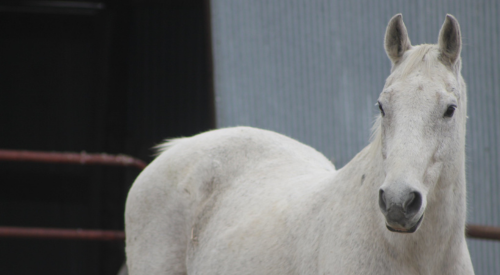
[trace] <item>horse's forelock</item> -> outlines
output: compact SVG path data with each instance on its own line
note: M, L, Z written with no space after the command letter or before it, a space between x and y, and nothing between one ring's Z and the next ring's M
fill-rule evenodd
M439 50L437 45L422 44L424 45L415 46L404 54L408 56L406 56L400 65L396 67L394 71L399 71L399 77L403 78L409 76L413 72L417 70L422 73L427 74L431 73L431 69L436 67L436 65L440 63L439 56Z

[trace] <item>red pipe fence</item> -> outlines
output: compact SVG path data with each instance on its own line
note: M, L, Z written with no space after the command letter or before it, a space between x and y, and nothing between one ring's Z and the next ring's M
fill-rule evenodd
M8 150L0 149L0 161L17 161L36 162L57 163L80 164L84 165L87 164L106 165L119 166L129 166L138 168L142 170L148 165L141 160L125 155L110 155L102 153L100 154L91 154L84 152L79 153L59 152L22 151L16 150Z
M117 166L134 167L142 170L148 165L141 160L125 155L111 155L102 153L98 154L91 154L84 152L77 153L69 152L48 152L0 149L0 161L42 162L47 163L59 163L89 165L104 165ZM0 226L0 237L9 238L30 238L53 239L93 240L106 241L123 241L125 237L124 231L106 230L70 229L48 228L29 228Z
M125 239L125 235L123 231L107 230L98 230L76 229L43 228L34 228L12 227L0 227L0 237L9 238L28 238L51 239L61 239L84 240L114 241L122 241Z
M74 164L91 165L89 164L100 165L125 166L138 168L142 170L148 165L141 160L125 155L91 154L84 152L79 153L57 152L24 151L0 149L0 161L19 161ZM126 238L124 231L106 230L68 229L43 228L4 227L0 226L0 237L9 238L9 237L26 238L59 239L88 240L111 241L122 241ZM476 238L500 241L500 227L483 226L470 224L466 226L466 236L470 238Z
M73 229L38 228L6 227L0 227L0 238L28 238L51 239L61 239L84 240L113 241L124 241L125 237L125 233L122 231L106 230L95 230ZM495 240L500 240L500 228L476 225L467 225L466 233L467 237L472 238Z

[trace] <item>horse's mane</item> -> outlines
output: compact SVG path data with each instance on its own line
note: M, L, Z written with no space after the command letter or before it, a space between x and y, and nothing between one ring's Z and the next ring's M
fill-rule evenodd
M167 139L165 140L161 143L153 147L154 152L155 150L154 156L158 156L172 147L184 140L186 138L176 138L172 139Z

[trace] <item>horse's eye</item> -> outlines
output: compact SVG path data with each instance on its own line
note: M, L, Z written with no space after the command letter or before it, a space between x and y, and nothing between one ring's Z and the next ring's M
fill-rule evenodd
M453 115L455 110L456 110L457 106L455 105L449 105L445 113L444 112L444 117L450 117L450 119Z
M382 105L378 100L377 104L379 108L382 115L383 116L385 116L385 113L383 109Z

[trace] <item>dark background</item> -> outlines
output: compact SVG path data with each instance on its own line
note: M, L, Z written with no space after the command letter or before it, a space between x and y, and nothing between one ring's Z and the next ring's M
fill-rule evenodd
M127 154L149 162L154 152L151 148L166 138L192 135L215 127L214 113L208 1L176 1L0 1L0 148L43 151L104 152L112 154ZM123 212L128 189L139 172L136 168L9 162L1 161L0 166L0 226L47 227L123 230ZM124 260L124 243L117 242L23 239L0 238L0 274L116 274Z

